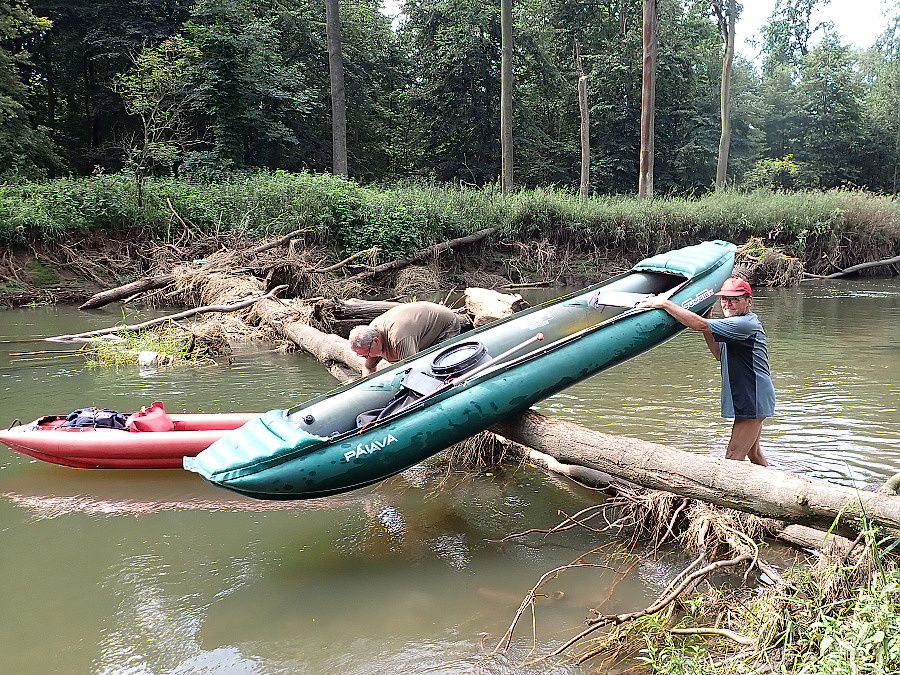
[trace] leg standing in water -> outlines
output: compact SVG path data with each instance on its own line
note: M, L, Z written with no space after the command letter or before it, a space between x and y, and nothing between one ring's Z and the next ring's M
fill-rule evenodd
M636 306L662 309L688 328L702 332L711 353L721 363L722 385L721 407L723 417L734 418L731 437L726 452L726 458L740 461L747 458L754 464L768 466L768 462L760 447L760 437L764 419L774 414L775 394L769 370L766 333L758 317L752 310L752 290L748 282L736 277L727 278L718 294L724 319L711 319L701 316L666 299L651 295Z

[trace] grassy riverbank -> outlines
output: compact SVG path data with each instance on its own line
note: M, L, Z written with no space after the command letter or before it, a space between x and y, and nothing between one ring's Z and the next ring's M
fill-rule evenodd
M684 604L681 616L649 617L641 628L644 658L650 672L671 675L794 673L805 675L850 675L868 673L888 675L900 671L900 571L891 541L879 542L869 530L852 555L826 554L787 569L780 581L764 589L710 588Z
M719 238L741 243L756 237L803 260L809 272L828 273L860 262L893 256L900 247L900 206L895 199L854 191L776 193L766 190L712 194L696 199L658 198L649 201L627 196L580 198L569 191L549 189L524 190L503 196L495 187L479 188L421 182L382 187L362 185L329 175L277 172L235 176L228 180L204 183L167 179L148 179L142 186L140 200L133 177L123 173L0 186L0 243L7 245L64 242L88 236L128 236L176 242L188 231L195 235L232 234L253 240L302 228L310 231L306 242L326 246L339 256L378 246L383 260L490 226L500 229L498 241L510 248L545 243L570 255L609 253L632 258L705 239Z

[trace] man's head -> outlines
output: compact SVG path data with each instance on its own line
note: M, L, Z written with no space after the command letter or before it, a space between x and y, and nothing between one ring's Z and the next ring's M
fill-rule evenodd
M378 330L370 326L357 326L352 329L349 335L350 349L360 356L366 359L373 359L381 357L382 353L382 338Z
M747 314L752 306L752 289L750 285L746 280L736 277L730 277L724 281L721 290L715 294L720 298L723 313L726 317Z

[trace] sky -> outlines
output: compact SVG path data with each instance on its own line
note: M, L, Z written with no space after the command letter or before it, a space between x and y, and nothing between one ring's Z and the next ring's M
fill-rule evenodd
M854 47L865 48L871 47L886 24L885 10L896 3L891 0L831 0L828 4L813 15L813 22L831 21L844 43ZM748 40L759 36L759 29L768 20L777 0L740 0L744 8L736 27L737 51L750 60L758 56L758 49L748 44Z
M845 43L855 47L870 48L886 23L884 15L887 6L895 4L895 0L831 0L828 4L815 15L813 21L832 21ZM738 52L752 61L758 54L758 49L747 43L747 40L759 35L759 29L767 20L775 5L776 0L740 0L744 8L737 25ZM390 16L395 16L397 12L398 0L383 0L383 11Z

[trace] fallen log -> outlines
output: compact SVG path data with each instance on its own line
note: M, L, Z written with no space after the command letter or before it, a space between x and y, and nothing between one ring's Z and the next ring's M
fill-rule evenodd
M94 309L102 307L113 302L127 298L137 294L166 287L175 281L175 274L166 274L154 277L141 279L122 286L97 293L79 306L80 310Z
M497 228L488 228L467 236L443 242L421 250L409 257L388 262L377 266L347 278L345 282L356 282L372 278L391 271L395 271L431 256L435 256L442 252L479 241L496 232Z
M870 523L900 533L900 496L860 490L748 463L705 456L650 442L593 431L576 424L547 417L531 410L492 427L492 431L523 445L553 456L560 462L585 466L619 477L649 489L661 490L727 508L823 530L832 529L840 534L855 536L863 525L863 517Z
M900 264L900 256L896 256L891 258L863 263L852 266L827 275L816 275L805 272L804 277L811 279L825 279L838 278L868 268L880 266L888 266Z
M392 301L369 301L353 298L348 300L334 299L324 299L315 303L314 310L316 318L323 320L337 319L341 320L369 321L401 303Z

